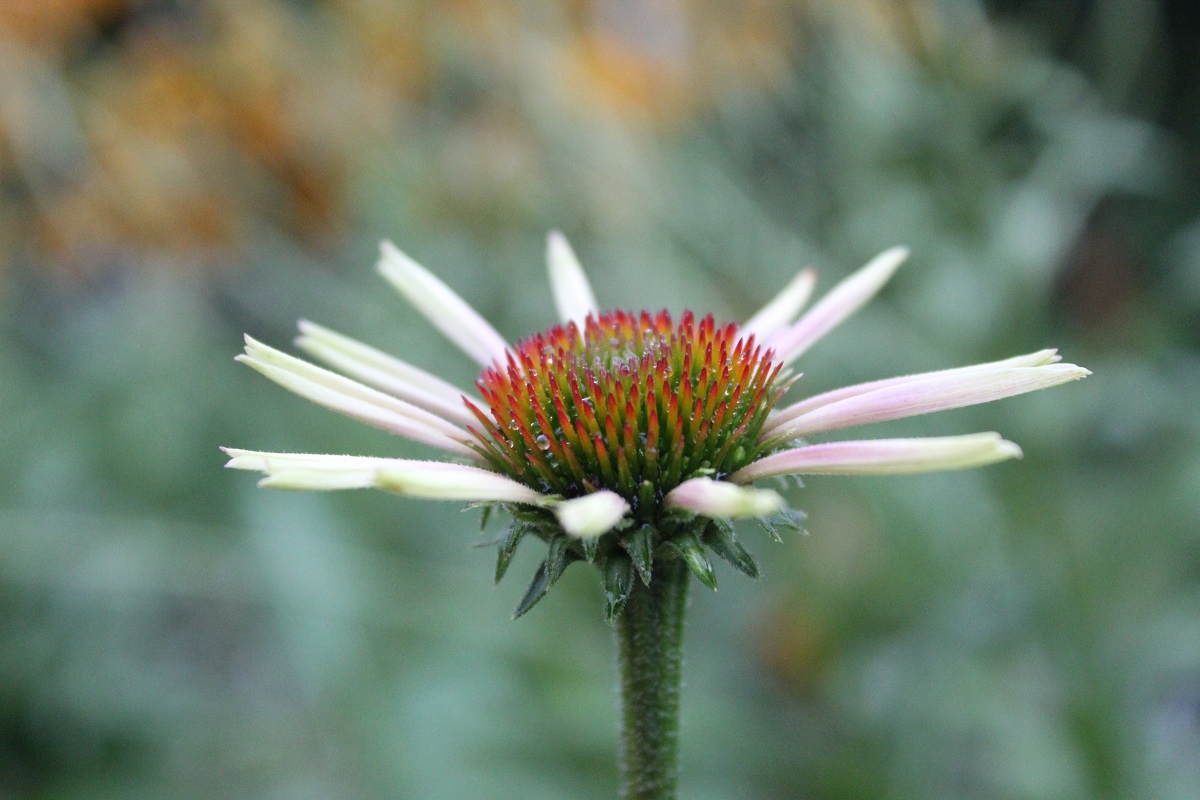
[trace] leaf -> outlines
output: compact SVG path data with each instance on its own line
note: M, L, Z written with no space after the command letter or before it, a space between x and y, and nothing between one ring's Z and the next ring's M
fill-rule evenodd
M644 584L649 585L652 577L654 538L655 531L651 526L644 525L625 539L624 546Z
M547 562L543 561L536 571L524 596L513 613L513 620L518 619L530 610L547 592L550 585L547 568Z
M633 561L628 557L618 552L614 552L609 554L604 566L603 575L606 603L605 618L611 625L622 612L635 586L635 567Z
M741 544L736 538L733 528L728 522L714 520L706 530L705 541L710 549L740 572L756 580L761 575L755 558Z

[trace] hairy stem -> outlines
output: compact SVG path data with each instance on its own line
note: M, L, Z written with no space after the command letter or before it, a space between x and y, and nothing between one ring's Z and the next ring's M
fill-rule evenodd
M682 558L656 564L649 587L638 582L616 623L622 699L621 764L623 800L672 800L676 797L683 626L687 597L689 570Z

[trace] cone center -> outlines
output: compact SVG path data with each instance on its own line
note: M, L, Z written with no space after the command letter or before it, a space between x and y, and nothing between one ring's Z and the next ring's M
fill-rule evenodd
M699 320L686 311L676 323L668 312L611 312L587 317L582 330L574 323L554 327L516 343L506 358L485 368L477 381L486 409L467 402L481 424L471 428L476 448L493 468L545 493L572 498L604 488L620 493L632 506L635 518L652 523L664 495L683 481L702 474L718 478L739 469L762 454L757 440L766 416L782 392L774 387L781 365L751 337L741 339L734 324L717 326L711 314Z

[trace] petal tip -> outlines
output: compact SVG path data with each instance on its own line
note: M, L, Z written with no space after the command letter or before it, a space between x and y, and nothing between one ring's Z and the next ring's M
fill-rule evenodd
M996 446L996 453L1000 456L1002 460L1023 458L1023 450L1016 443L1006 440L1000 440Z
M672 490L666 497L666 504L704 516L713 517L742 518L764 517L782 510L785 505L783 498L775 491L744 486L735 480L735 476L731 476L729 481L719 481L703 477L690 479Z
M618 494L608 490L603 490L590 494L559 502L554 508L554 512L560 524L567 533L578 538L594 538L608 532L620 522L630 509L628 502Z
M581 325L587 316L597 311L597 305L593 291L578 258L564 234L557 230L552 230L547 234L546 259L551 288L560 320L564 323L573 321Z
M402 253L396 245L390 239L384 239L380 241L379 247L381 258L390 258L403 255Z
M415 261L398 248L392 241L386 239L381 241L379 249L380 255L376 265L377 271L385 277L398 278L409 272Z

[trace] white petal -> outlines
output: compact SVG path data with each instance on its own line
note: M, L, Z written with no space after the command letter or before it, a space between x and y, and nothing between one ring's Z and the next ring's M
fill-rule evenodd
M590 494L560 502L554 506L554 511L565 532L580 538L589 538L599 536L609 531L620 522L630 509L629 504L620 496L610 490L601 490Z
M791 324L810 298L816 283L816 272L811 269L804 269L798 273L788 285L775 297L741 326L739 335L745 339L752 335L760 342L767 340L785 327Z
M372 470L346 468L342 470L335 470L297 467L292 469L283 469L272 472L258 482L258 487L303 491L334 491L373 488L376 484L376 473Z
M296 340L296 344L310 354L344 373L444 418L464 424L475 424L475 417L465 407L463 401L465 394L452 385L429 373L379 350L308 321L302 321L298 324L302 334ZM482 402L468 397L479 406Z
M788 417L784 423L774 423L766 437L772 439L791 439L819 432L913 416L988 402L1066 383L1089 375L1090 371L1072 364L1048 364L1040 367L970 367L891 380L884 385L827 402L817 395L810 410L797 414L786 408L781 414Z
M598 307L591 286L574 252L563 234L556 230L549 233L547 244L547 261L551 287L560 321L564 324L574 321L582 331L587 315L598 313Z
M549 499L521 483L499 474L476 467L448 463L431 470L426 462L410 462L409 465L386 466L379 468L376 486L402 494L421 498L455 500L467 502L512 502L542 505Z
M490 324L444 283L389 242L381 242L381 257L377 269L396 289L444 335L480 364L485 366L505 358L506 343Z
M260 471L267 472L298 467L311 467L331 469L338 469L350 467L361 467L373 469L380 463L389 460L383 458L342 455L265 452L221 447L223 451L230 456L230 461L225 464L226 468Z
M782 362L789 363L797 358L829 331L868 302L889 279L909 255L909 249L902 247L894 247L882 253L838 284L793 325L775 334L767 344Z
M246 354L236 358L282 386L322 406L391 432L456 454L477 458L477 454L465 444L470 434L438 416L404 401L271 348L247 336Z
M777 512L783 508L784 502L781 496L772 490L758 489L736 485L727 481L717 481L703 476L683 482L664 497L664 506L686 509L702 516L736 518L763 517Z
M959 436L903 439L887 439L837 442L799 447L773 454L751 464L730 476L730 480L740 483L748 483L759 478L796 474L890 475L971 468L1021 456L1021 449L994 432Z
M314 490L333 490L377 487L420 498L456 500L468 502L487 501L545 504L548 498L502 475L472 466L437 461L317 454L273 453L224 448L231 458L226 467L260 471L266 474L260 485L275 488Z
M377 472L381 465L394 462L422 464L424 468L435 469L446 462L429 461L409 462L403 460L345 455L264 452L225 448L221 448L231 457L225 468L259 471L266 475L259 485L277 488L312 490L335 490L372 487L376 485Z

